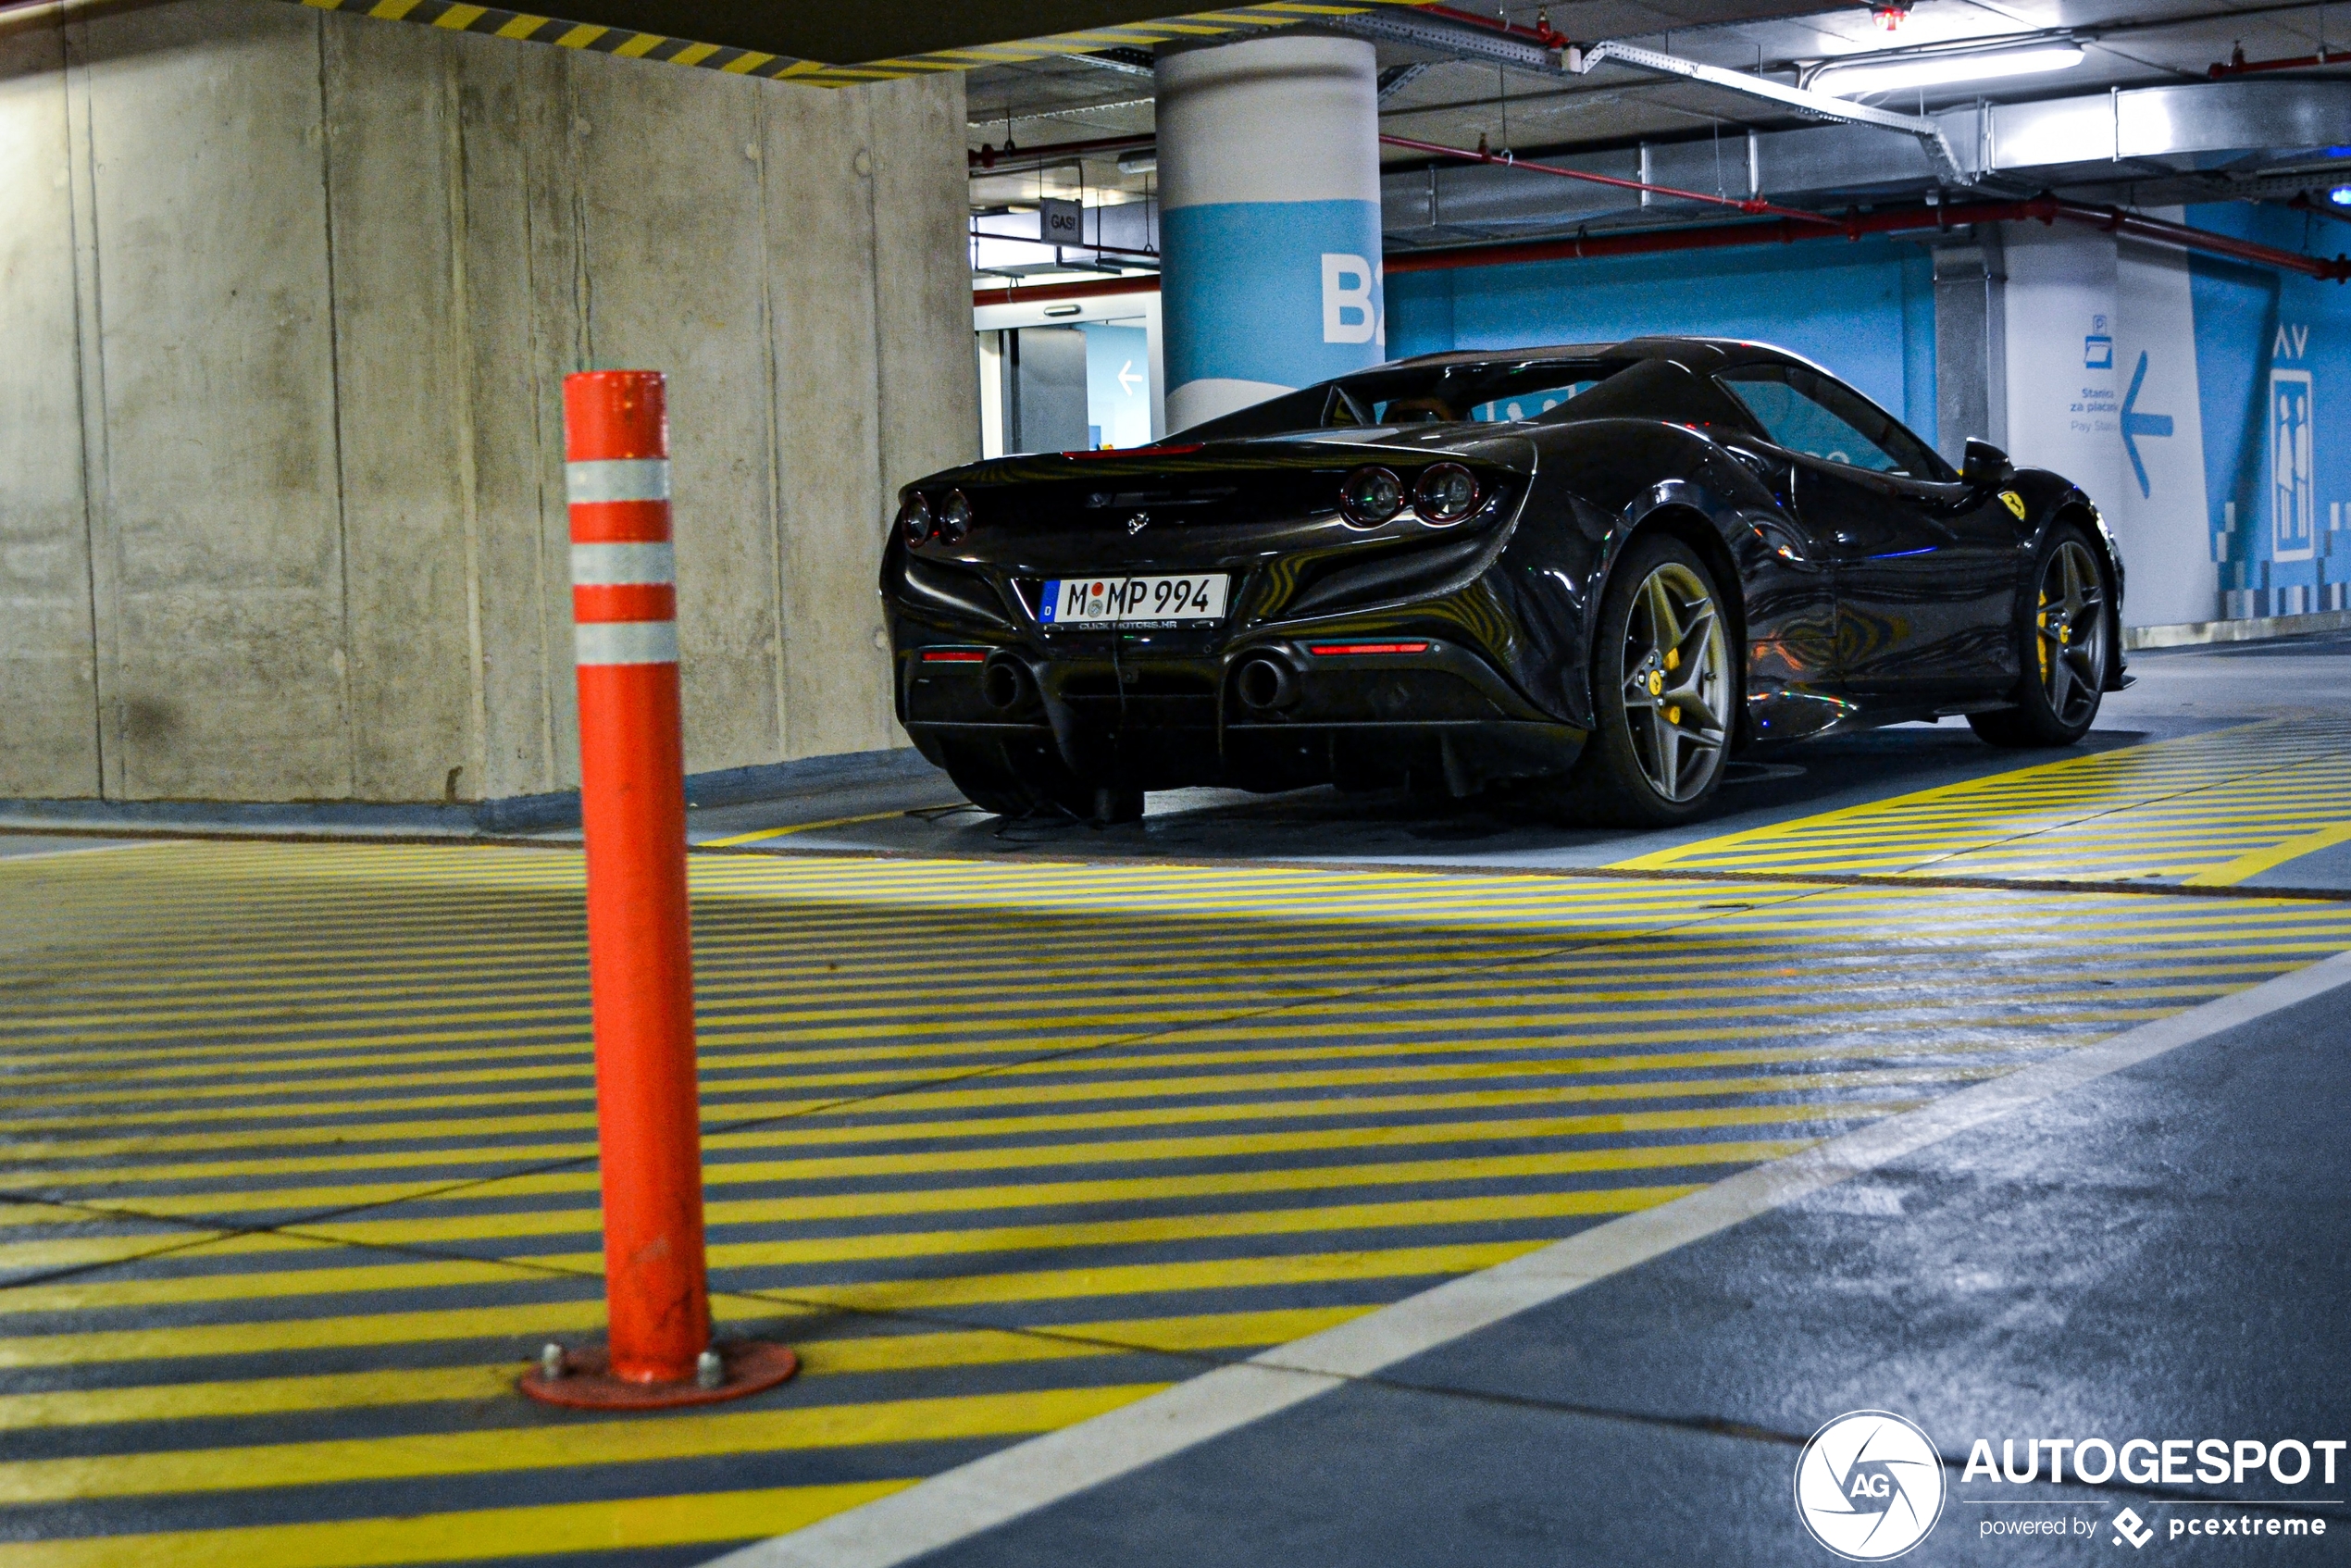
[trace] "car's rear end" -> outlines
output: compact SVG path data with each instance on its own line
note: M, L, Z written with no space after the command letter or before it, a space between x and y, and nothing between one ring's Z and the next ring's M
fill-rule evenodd
M923 752L966 781L1025 778L1030 798L1061 800L1071 785L1128 791L1208 783L1272 790L1326 780L1371 784L1419 771L1464 786L1480 778L1563 766L1580 739L1510 673L1524 661L1519 620L1492 580L1534 481L1535 444L1523 436L1451 426L1006 458L938 475L907 490L883 568L901 719Z

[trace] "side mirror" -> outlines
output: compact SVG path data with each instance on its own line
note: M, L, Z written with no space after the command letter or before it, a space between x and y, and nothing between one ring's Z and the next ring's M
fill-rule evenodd
M2013 465L2006 453L1989 442L1971 437L1965 443L1960 473L1963 481L1972 486L1987 487L2001 481L2013 470Z

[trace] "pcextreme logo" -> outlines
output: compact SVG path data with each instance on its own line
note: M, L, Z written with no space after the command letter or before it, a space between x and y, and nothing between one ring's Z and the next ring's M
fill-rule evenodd
M1917 1425L1885 1411L1858 1411L1833 1418L1811 1436L1798 1458L1795 1476L1795 1498L1798 1514L1810 1533L1827 1550L1850 1562L1882 1562L1903 1555L1926 1537L1940 1517L1946 1499L1945 1467L1934 1443Z
M2105 1535L2112 1546L2136 1552L2158 1541L2196 1544L2217 1537L2324 1537L2332 1521L2315 1511L2342 1504L2335 1499L2301 1500L2295 1490L2306 1483L2331 1490L2337 1485L2338 1459L2351 1444L2345 1439L2024 1438L1972 1439L1964 1466L1947 1461L1919 1425L1890 1412L1862 1409L1832 1418L1807 1440L1796 1464L1794 1494L1799 1520L1822 1549L1846 1561L1875 1563L1906 1555L1934 1529L1947 1502L1993 1511L1976 1521L1973 1533L1990 1544L2064 1537L2089 1543ZM2054 1486L2101 1487L2117 1478L2128 1487L2207 1487L2253 1486L2266 1496L2222 1498L2185 1491L2141 1505L2161 1510L2152 1520L2127 1505L2108 1520L2097 1499L1984 1495L2044 1483ZM1966 1495L1952 1500L1947 1490L1952 1468Z

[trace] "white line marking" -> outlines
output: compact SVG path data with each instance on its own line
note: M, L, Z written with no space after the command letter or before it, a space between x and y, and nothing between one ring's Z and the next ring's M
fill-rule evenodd
M1619 1218L1494 1268L1458 1278L1359 1319L1200 1375L1151 1398L1010 1448L873 1502L715 1560L707 1568L889 1568L997 1526L1415 1356L1984 1124L2351 983L2351 952L1977 1087L1733 1176L1672 1203Z
M31 859L52 858L74 854L87 854L151 847L158 843L177 841L167 837L132 842L116 842L77 846L66 848L28 851L21 853L0 852L0 865ZM0 835L16 836L14 829L0 828ZM143 828L149 825L138 824L133 826Z

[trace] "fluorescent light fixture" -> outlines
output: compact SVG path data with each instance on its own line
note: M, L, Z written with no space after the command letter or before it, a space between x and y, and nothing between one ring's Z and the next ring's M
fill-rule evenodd
M2053 72L2079 65L2084 55L2080 44L2056 43L2043 45L1969 53L1962 52L1888 57L1865 56L1822 68L1810 83L1815 90L1837 96L1854 96L1895 90L1929 87Z

